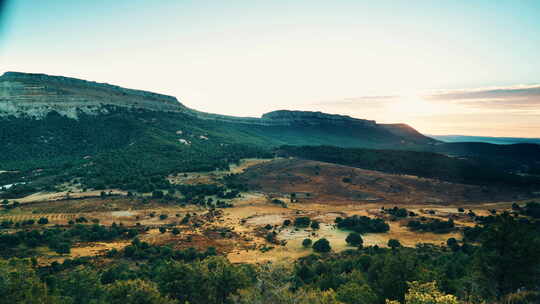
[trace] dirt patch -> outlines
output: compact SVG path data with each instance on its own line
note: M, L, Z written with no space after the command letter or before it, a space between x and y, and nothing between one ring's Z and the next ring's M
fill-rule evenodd
M310 202L332 204L349 204L353 202L360 204L374 203L411 204L431 204L446 205L458 202L480 202L506 200L515 198L516 193L511 193L502 189L450 183L438 180L406 175L395 175L327 163L296 159L279 159L249 167L238 177L239 181L249 184L253 189L269 193L281 194L287 196L291 193L307 194L295 198L300 202Z
M111 195L120 195L124 196L127 195L127 192L121 190L113 189L106 189L108 190L97 190L82 192L70 192L66 191L58 192L41 192L35 193L25 197L16 199L11 199L8 201L17 201L21 203L43 202L46 201L55 201L86 198L100 197L102 191L104 191Z

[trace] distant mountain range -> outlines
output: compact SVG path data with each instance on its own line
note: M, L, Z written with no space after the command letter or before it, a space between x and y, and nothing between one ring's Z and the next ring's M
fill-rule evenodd
M512 145L506 146L472 143L446 143L424 135L406 124L380 124L372 120L316 112L281 110L268 113L259 118L230 116L200 112L184 105L174 97L150 92L123 88L118 86L59 76L13 72L8 72L0 77L0 141L2 145L0 156L0 171L17 171L13 174L0 173L0 185L31 181L23 185L40 189L49 185L70 180L97 189L108 187L149 190L163 184L165 176L172 173L223 168L245 157L271 157L277 147L284 145L303 146L336 146L346 148L358 148L423 151L446 154L452 157L467 157L473 159L489 158L497 166L506 170L518 168L523 172L535 167L540 159L540 145Z
M506 137L499 137L477 136L455 135L427 135L433 138L445 142L482 142L487 143L504 145L508 144L531 143L536 144L540 144L540 138L528 138Z

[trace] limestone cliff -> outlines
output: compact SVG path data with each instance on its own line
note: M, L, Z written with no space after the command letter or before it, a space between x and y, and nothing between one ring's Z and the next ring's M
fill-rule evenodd
M96 114L106 111L106 105L130 108L142 108L159 111L186 111L185 107L174 97L145 91L128 89L113 85L59 76L51 76L43 74L36 74L13 72L7 72L0 77L0 116L10 115L19 116L24 115L33 116L39 118L52 111L74 118L80 113Z
M6 72L0 79L0 116L28 116L38 118L44 118L50 111L55 111L63 115L76 119L81 113L94 114L107 113L111 107L121 107L129 109L141 109L166 112L178 112L206 120L211 120L228 123L278 127L301 126L307 127L316 126L347 127L346 129L361 134L365 132L382 137L389 137L402 138L407 141L423 143L433 141L406 125L381 125L372 120L359 119L348 116L306 111L298 111L280 110L264 114L261 118L247 117L238 117L201 112L186 107L174 97L145 91L124 88L109 84L88 81L67 77L15 72Z

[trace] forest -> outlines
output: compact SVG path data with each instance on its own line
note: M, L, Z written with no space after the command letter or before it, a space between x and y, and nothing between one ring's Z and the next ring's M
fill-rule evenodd
M446 247L424 244L411 248L404 247L380 248L376 246L359 247L339 253L321 251L300 259L291 266L264 264L260 265L232 264L216 253L213 247L202 253L194 249L174 250L166 246L151 245L140 241L135 234L125 236L134 239L130 245L121 250L111 250L107 255L108 262L103 263L97 258L66 259L63 263L54 262L49 265L38 265L34 259L12 258L0 261L0 289L5 299L18 303L150 303L308 303L381 304L388 300L410 303L483 303L487 301L511 299L512 303L534 303L539 300L540 246L538 222L516 218L508 213L502 213L487 224L478 224L476 242L448 240L453 246ZM41 242L47 238L106 238L119 236L119 230L100 230L97 225L85 228L78 226L60 233L43 231L32 236L23 234L18 237L21 243L31 238ZM414 296L434 298L433 302L411 302Z
M478 185L497 185L526 188L532 188L540 185L540 178L533 176L522 176L504 171L485 162L481 162L476 159L469 159L452 157L437 153L417 151L391 150L386 150L355 148L344 148L332 146L282 146L277 151L277 156L295 157L344 165L394 174L406 174L429 178L434 178L446 181Z

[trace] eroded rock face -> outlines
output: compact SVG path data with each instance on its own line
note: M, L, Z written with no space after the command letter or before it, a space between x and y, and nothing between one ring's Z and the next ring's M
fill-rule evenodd
M144 91L128 89L112 85L58 76L51 76L43 74L34 74L14 72L7 72L0 77L0 116L12 115L17 116L27 115L38 118L43 117L49 112L54 111L72 118L77 118L78 113L98 114L107 111L104 105L109 105L130 108L140 108L159 111L175 111L182 112L187 110L175 97Z
M247 117L238 117L200 112L186 107L174 97L145 91L128 89L113 85L88 81L67 77L15 72L7 72L0 77L0 117L9 115L42 118L52 111L76 119L80 113L93 114L107 113L110 106L158 111L168 111L184 113L202 119L236 123L270 126L299 126L327 125L350 126L365 128L374 128L381 127L399 136L413 136L420 140L423 136L411 128L398 125L380 125L372 120L357 119L349 116L329 114L320 112L280 110L264 114L261 118Z
M280 110L264 114L261 118L245 117L237 117L201 112L187 108L174 97L145 91L128 89L113 85L60 76L14 72L7 72L0 77L0 116L12 115L17 116L28 116L39 118L46 116L49 112L54 111L72 118L77 118L79 113L94 114L107 113L107 106L113 106L129 108L140 108L149 110L182 112L203 119L237 123L273 126L309 125L329 124L344 125L354 125L366 127L373 127L377 125L374 121L358 119L342 115L335 115L318 112Z
M293 125L297 124L310 125L326 124L343 125L360 125L366 127L373 127L377 126L376 122L372 120L357 119L349 116L330 114L320 112L302 111L296 111L280 110L267 113L262 116L262 120L272 121L276 124L285 125Z

